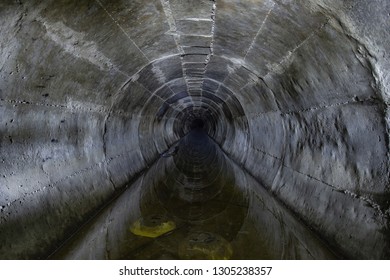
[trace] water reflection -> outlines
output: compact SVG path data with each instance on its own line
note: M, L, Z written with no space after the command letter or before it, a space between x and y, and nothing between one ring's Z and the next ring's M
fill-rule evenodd
M55 259L273 259L333 259L337 258L313 233L293 217L294 216L264 190L262 186L225 156L218 146L200 129L195 128L174 147L162 155L158 161L117 199L107 207L52 256Z

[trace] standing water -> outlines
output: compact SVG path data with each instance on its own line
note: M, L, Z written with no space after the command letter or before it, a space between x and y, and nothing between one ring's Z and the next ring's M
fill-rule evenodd
M271 195L266 191L264 187L227 157L215 142L201 129L196 127L166 153L146 172L142 175L119 197L104 209L92 220L88 223L51 257L56 259L235 259L338 259L319 238Z

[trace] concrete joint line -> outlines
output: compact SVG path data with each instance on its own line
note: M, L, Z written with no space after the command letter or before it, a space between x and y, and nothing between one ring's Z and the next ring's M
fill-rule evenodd
M245 54L243 60L245 61L248 54L250 52L262 31L265 24L267 22L268 18L272 12L276 4L274 1L271 7L267 13L258 30L252 41Z
M70 179L76 176L95 169L103 165L107 165L112 161L117 158L122 157L136 150L137 149L132 149L104 160L76 171L70 174L63 177L52 183L50 183L29 193L25 193L22 197L16 199L10 202L2 208L4 210L8 208L15 203L21 201L25 200L27 196L28 197L31 196L50 188L55 188L56 186L57 185L65 180Z
M115 24L121 31L130 41L137 49L142 55L142 56L146 58L147 61L150 61L148 57L145 54L138 46L130 36L112 15L104 6L101 2L100 0L95 0L101 7L111 19Z
M287 168L311 179L321 183L329 187L333 190L336 191L341 192L352 197L352 198L357 199L364 202L368 204L374 209L378 212L379 216L386 218L390 218L387 212L382 210L379 205L370 199L364 196L360 195L357 194L349 190L343 189L337 186L335 186L315 177L295 169L285 164L283 159L280 158L266 152L260 149L256 148L252 146L253 149L265 155L273 158L281 162L281 166L285 168Z

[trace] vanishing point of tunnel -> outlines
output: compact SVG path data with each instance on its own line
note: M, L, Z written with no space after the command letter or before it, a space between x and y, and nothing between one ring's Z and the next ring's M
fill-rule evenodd
M0 259L389 259L390 255L389 108L390 90L390 2L385 0L45 0L0 0Z

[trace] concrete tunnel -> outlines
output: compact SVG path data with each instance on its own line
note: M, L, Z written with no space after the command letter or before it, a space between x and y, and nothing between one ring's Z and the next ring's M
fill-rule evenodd
M389 115L390 59L390 2L386 0L214 0L131 0L47 0L43 1L0 0L0 259L335 259L390 259Z

